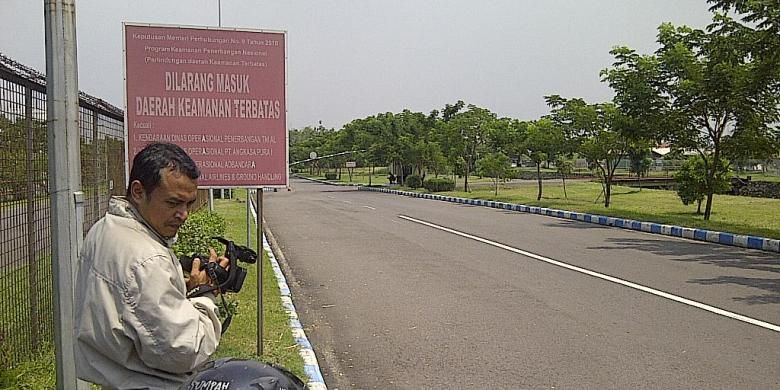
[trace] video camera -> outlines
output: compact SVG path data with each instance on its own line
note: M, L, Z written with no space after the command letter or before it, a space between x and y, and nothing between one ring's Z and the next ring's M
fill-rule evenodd
M200 266L200 270L206 269L212 282L216 283L216 288L222 292L239 292L246 277L247 272L245 268L238 266L237 261L253 264L257 261L257 252L245 246L239 245L222 237L211 237L225 245L225 251L224 255L229 261L229 265L227 269L222 267L217 263L208 261L211 256L205 255L180 256L179 260L184 271L191 272L193 260L198 257L201 261Z

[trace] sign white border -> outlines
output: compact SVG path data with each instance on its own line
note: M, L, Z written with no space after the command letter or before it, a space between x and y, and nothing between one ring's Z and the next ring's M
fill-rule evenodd
M198 186L199 189L236 189L247 188L251 189L268 188L289 188L290 184L289 148L288 101L288 43L287 30L260 29L227 27L188 25L164 24L129 22L122 22L122 50L123 86L124 118L124 124L123 129L124 133L125 165L125 185L129 185L129 179L131 164L129 157L129 145L128 141L129 133L128 127L127 82L127 69L126 26L155 27L196 29L271 33L282 34L284 38L284 64L285 72L284 89L285 111L284 126L286 149L285 162L286 160L285 184L253 186Z

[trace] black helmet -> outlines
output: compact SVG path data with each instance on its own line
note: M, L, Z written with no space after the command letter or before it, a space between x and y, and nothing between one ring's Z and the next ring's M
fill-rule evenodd
M218 389L241 390L303 390L307 389L303 381L287 370L279 366L266 364L250 360L231 358L223 358L218 360L205 363L179 389L184 390Z

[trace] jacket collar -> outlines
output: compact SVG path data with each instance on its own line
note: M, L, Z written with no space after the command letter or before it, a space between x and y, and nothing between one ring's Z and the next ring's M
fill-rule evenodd
M144 226L153 237L169 248L176 242L178 235L168 238L161 236L143 217L134 205L124 196L112 196L109 202L108 213L119 217L132 219L137 221Z

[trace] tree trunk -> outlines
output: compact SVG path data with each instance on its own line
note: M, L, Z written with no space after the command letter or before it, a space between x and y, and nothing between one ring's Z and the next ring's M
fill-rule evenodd
M497 197L498 193L498 186L500 178L501 177L496 177L495 180L495 194Z
M371 186L372 184L373 166L374 165L370 165L369 170L369 176L368 185Z
M711 215L712 205L714 194L711 188L708 189L708 190L704 215L704 220L709 220Z
M470 164L470 159L466 161L465 171L464 180L464 192L469 192L468 183L469 172Z
M542 181L541 174L540 170L541 162L536 163L537 171L537 176L538 188L537 201L541 200L542 194Z
M637 181L640 192L641 192L642 187L642 183L640 173L641 172L637 171Z
M603 185L604 198L604 202L605 208L609 208L611 193L611 185L612 173L613 171L610 165L610 161L606 159L605 167L600 167L601 169Z
M704 220L709 220L711 215L713 196L714 198L714 180L716 169L718 169L719 163L719 157L720 151L716 143L716 146L713 154L713 158L710 164L707 174L707 180L706 184L707 192L707 196L704 215Z
M701 213L701 208L702 202L701 200L697 200L697 215L700 215Z
M565 199L568 199L566 189L565 176L563 173L562 176L563 190Z

